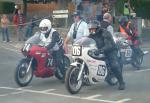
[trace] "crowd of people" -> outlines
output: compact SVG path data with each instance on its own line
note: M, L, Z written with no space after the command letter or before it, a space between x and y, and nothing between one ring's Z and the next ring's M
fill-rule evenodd
M13 27L14 28L14 32L13 33L17 38L18 41L24 41L33 35L33 30L35 26L39 26L36 23L37 17L35 15L32 17L31 17L29 22L27 23L24 15L21 9L15 9L14 15L13 15L12 19L9 18L7 14L3 14L1 18L1 23L0 21L1 25L2 37L3 42L13 42L10 40L10 36L9 27ZM13 21L10 21L11 20Z

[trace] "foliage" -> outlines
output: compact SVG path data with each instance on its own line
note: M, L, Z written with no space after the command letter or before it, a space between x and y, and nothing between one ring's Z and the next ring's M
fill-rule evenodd
M13 3L15 2L4 1L0 1L0 14L4 13L6 13L4 14L13 13L15 4Z
M149 13L150 7L150 0L130 0L131 7L134 8L135 11L138 17L146 18L150 18L150 11Z
M124 0L117 0L115 3L115 8L116 14L117 16L123 14L123 12Z

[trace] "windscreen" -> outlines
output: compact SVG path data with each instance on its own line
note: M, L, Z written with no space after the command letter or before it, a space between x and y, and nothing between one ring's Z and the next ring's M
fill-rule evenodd
M96 44L95 40L91 39L93 38L85 37L83 37L79 39L73 44L76 45L74 44L80 45L84 47L88 47L95 46L96 48Z

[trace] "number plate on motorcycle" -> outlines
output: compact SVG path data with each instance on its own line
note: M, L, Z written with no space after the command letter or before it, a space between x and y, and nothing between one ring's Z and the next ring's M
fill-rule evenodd
M81 56L82 54L82 46L78 45L73 45L72 50L72 56Z
M104 65L100 65L98 66L97 75L100 76L105 76L106 74L106 66Z
M131 57L132 55L132 50L130 49L126 49L125 53L125 57Z

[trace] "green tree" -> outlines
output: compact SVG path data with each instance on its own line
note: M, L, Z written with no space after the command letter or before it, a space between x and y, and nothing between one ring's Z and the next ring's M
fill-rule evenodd
M150 18L150 11L149 13L150 7L150 0L130 0L131 7L133 8L136 13L138 17L146 18Z

